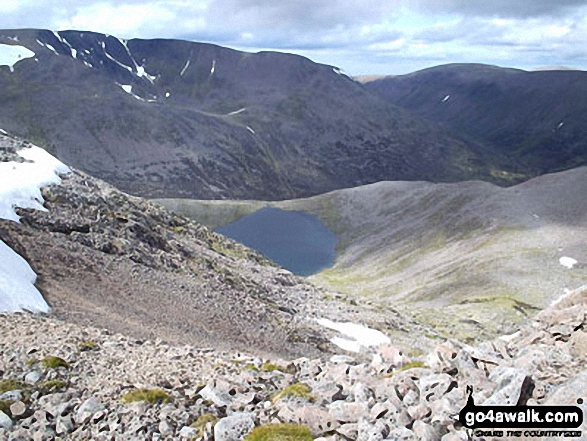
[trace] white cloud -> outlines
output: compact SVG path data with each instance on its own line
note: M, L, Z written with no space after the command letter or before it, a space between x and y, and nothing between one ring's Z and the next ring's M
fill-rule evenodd
M57 27L61 30L68 29L74 29L87 30L111 34L123 37L131 37L147 33L152 35L169 28L172 23L180 20L173 10L157 3L125 4L113 5L109 3L95 3L88 6L78 8L74 14L66 20L60 22Z
M2 0L0 3L0 13L12 13L18 10L20 6L18 0Z
M522 0L515 2L500 0L493 2L477 0L393 0L386 2L379 0L302 0L294 2L277 2L273 0L124 0L118 3L111 0L87 1L69 0L1 0L0 11L5 27L39 27L53 29L91 30L127 38L180 38L208 42L248 50L281 50L305 55L317 61L338 66L351 74L402 73L435 64L453 62L475 62L526 67L537 65L568 65L587 68L587 49L584 44L587 33L587 0Z

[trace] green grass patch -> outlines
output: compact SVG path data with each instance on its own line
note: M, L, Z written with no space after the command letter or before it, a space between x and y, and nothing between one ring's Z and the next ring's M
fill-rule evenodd
M12 416L10 409L10 406L15 402L11 400L0 400L0 410L10 417Z
M198 417L195 422L191 423L191 427L198 430L199 432L198 436L203 438L205 430L205 426L209 423L213 423L213 425L220 419L212 414L206 413L208 414L203 414Z
M68 385L65 381L59 380L49 380L51 381L47 381L39 383L37 387L42 390L44 390L50 392L66 389Z
M298 424L267 424L269 425L259 426L253 429L244 439L244 441L312 441L313 439L310 429L308 427Z
M0 394L1 394L15 390L23 390L29 387L28 386L28 385L20 381L12 379L3 379L5 380L0 380Z
M402 366L398 369L398 372L402 372L413 368L426 368L430 367L428 366L422 362L418 361L414 361L406 364Z
M56 356L48 356L41 360L41 362L42 366L46 369L56 369L62 367L67 368L65 369L70 369L70 365L68 362L61 358Z
M143 388L130 391L126 393L120 398L123 403L140 402L138 401L146 402L150 404L164 403L168 402L170 398L168 394L164 391L160 389L146 389Z
M290 374L295 374L295 367L291 366L283 366L274 364L267 362L268 363L264 363L261 367L261 370L265 372L270 372L277 371Z
M284 398L291 397L295 397L304 399L308 401L314 401L316 396L310 395L311 389L307 384L303 383L297 383L288 386L281 391L275 394L272 398L272 402L274 403Z
M83 341L78 345L78 349L81 351L87 351L98 350L100 346L96 343L92 341Z

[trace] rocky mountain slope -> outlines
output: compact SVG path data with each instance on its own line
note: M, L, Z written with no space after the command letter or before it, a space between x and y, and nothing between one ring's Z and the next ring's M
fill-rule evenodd
M0 316L0 438L12 441L28 439L103 440L184 439L224 441L242 439L246 441L277 439L334 441L353 440L396 440L453 441L470 439L474 432L463 427L458 420L459 413L467 402L467 387L472 386L476 405L578 405L584 416L586 411L587 377L584 367L587 360L587 291L581 288L539 314L534 322L510 336L504 336L475 347L451 339L442 342L431 352L411 361L404 355L407 348L384 345L379 348L379 357L366 364L347 356L334 356L328 361L305 358L290 360L264 359L250 353L221 352L189 346L170 346L158 341L141 341L89 327L80 327L53 319L24 315ZM561 439L547 428L524 430L522 439ZM580 428L565 431L576 439L587 431L587 419ZM285 431L296 436L280 439L276 434ZM475 436L475 439L505 439L501 437Z
M558 296L587 282L587 229L587 204L583 196L587 188L587 167L546 175L509 188L501 188L484 182L466 182L451 184L437 184L422 182L384 182L356 188L337 191L311 198L273 203L277 207L314 213L339 236L335 265L309 278L315 283L330 290L346 293L352 298L369 300L384 305L391 305L420 322L433 327L443 335L479 339L513 331L517 324L546 306ZM162 203L213 227L257 209L264 204L258 202L198 201L162 201Z
M439 123L469 139L478 142L518 163L518 172L536 175L570 168L587 164L587 128L586 120L587 72L567 70L528 71L475 64L452 64L432 68L405 75L382 78L367 82L365 86L391 102L431 121Z
M413 179L448 181L478 178L500 181L490 173L490 167L511 167L474 143L455 139L446 132L396 107L337 70L294 55L265 52L250 54L213 45L171 40L125 40L92 32L28 30L0 30L0 50L21 46L32 52L30 58L17 59L13 66L0 66L0 127L41 145L65 163L104 180L125 191L146 197L185 197L205 199L288 199L384 180Z
M391 308L379 309L372 305L352 303L343 295L323 291L273 264L255 252L212 232L205 227L143 199L130 196L101 181L74 169L72 173L64 175L62 184L43 187L44 206L48 210L16 209L21 221L0 220L0 236L5 243L24 258L38 276L36 284L51 308L51 315L77 324L98 326L139 338L159 338L165 341L206 345L233 350L254 347L260 353L301 356L321 356L337 349L329 340L333 333L317 323L319 318L360 323L397 335L398 340L409 340L413 332L426 330L400 316ZM10 161L20 158L14 151L27 148L29 144L16 138L0 134L0 160ZM421 348L429 347L431 340L423 336Z

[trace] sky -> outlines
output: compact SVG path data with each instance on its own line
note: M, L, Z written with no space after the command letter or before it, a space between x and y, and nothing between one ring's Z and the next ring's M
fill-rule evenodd
M481 63L526 69L560 66L587 70L587 0L292 0L288 1L268 0L130 0L119 2L104 0L0 0L0 28L41 28L55 30L81 30L101 32L124 38L173 38L212 43L247 51L273 50L300 54L318 62L338 67L351 75L403 74L437 65L449 63Z

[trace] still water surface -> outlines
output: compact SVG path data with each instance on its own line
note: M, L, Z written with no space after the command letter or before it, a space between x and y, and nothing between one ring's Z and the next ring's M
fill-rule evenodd
M335 248L338 240L334 233L329 229L315 216L304 212L288 211L270 207L265 207L230 224L217 229L216 231L260 252L267 257L295 274L306 276L314 274L332 265L335 259Z

